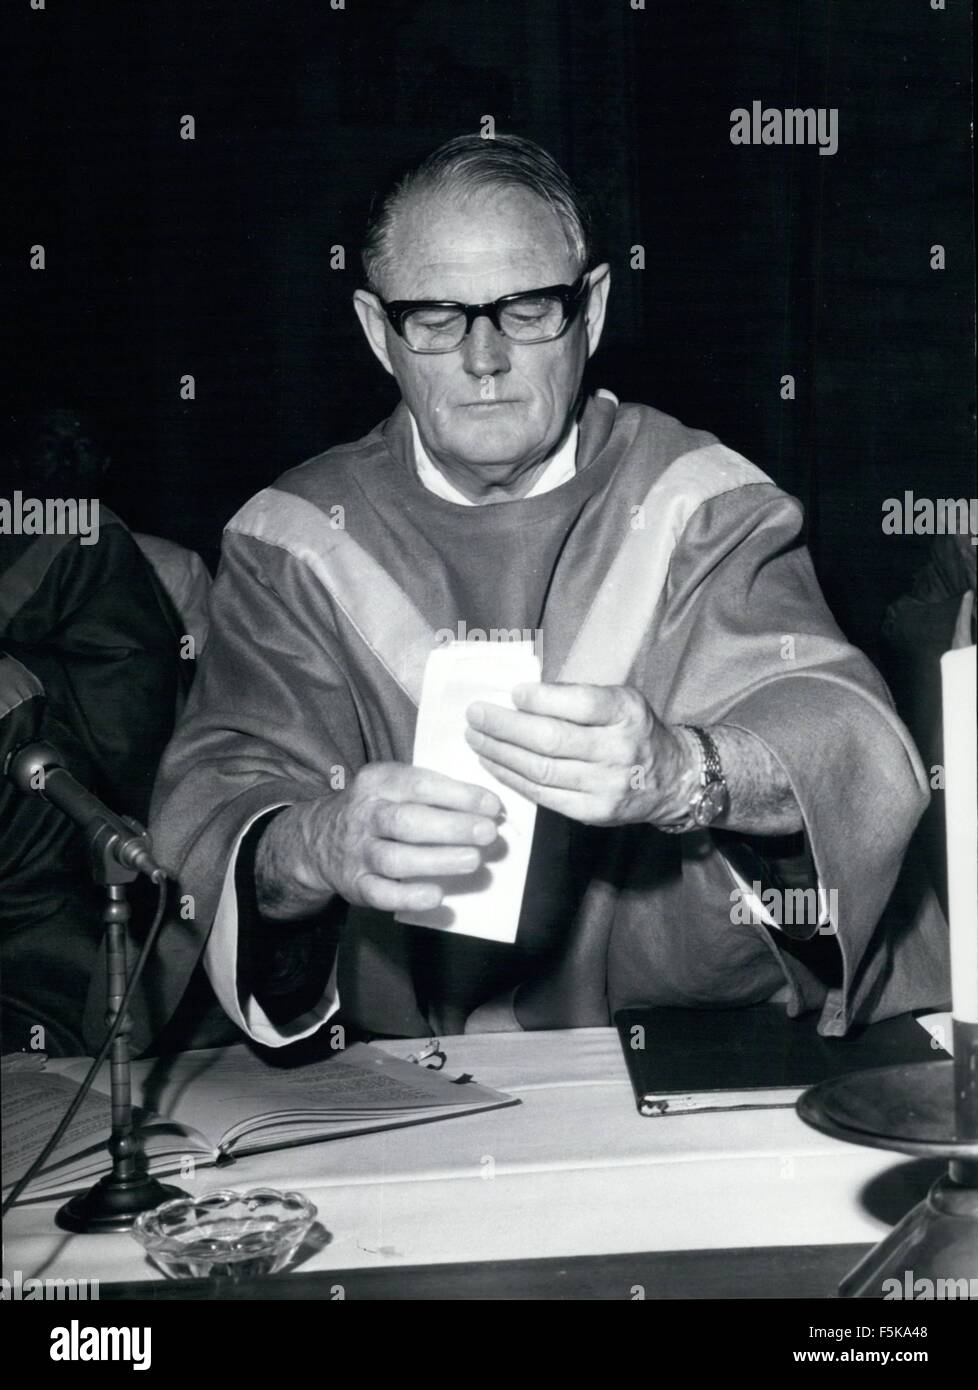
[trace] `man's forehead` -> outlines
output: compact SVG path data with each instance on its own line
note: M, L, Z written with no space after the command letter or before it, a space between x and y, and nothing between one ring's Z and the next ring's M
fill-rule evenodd
M461 201L437 195L417 198L395 222L392 239L392 274L396 297L454 296L455 290L466 294L483 292L491 296L569 279L573 271L573 254L560 219L544 201L526 189L485 189Z
M396 282L405 286L402 298L470 298L475 302L496 298L502 295L562 282L569 274L554 262L554 257L537 247L515 247L500 253L495 247L475 248L470 255L449 259L415 260L395 272Z

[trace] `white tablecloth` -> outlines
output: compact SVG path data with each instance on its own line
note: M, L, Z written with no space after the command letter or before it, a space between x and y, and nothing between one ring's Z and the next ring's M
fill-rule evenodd
M899 1156L834 1141L806 1127L790 1108L643 1119L637 1113L616 1033L604 1028L540 1033L474 1035L443 1040L450 1072L468 1071L479 1081L521 1097L522 1105L478 1115L243 1158L224 1171L200 1167L192 1181L173 1179L187 1191L260 1185L297 1188L314 1200L329 1238L301 1267L316 1269L644 1251L877 1241L888 1228L861 1200L868 1184L890 1170L899 1184L910 1166ZM52 1223L57 1203L14 1208L5 1225L4 1273L108 1281L161 1277L130 1236L67 1236ZM385 1045L402 1057L417 1049L416 1041ZM906 1208L921 1194L913 1183L907 1185Z

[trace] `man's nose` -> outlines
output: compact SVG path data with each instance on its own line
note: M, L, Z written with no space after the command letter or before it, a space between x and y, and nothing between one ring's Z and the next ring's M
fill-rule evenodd
M494 327L486 315L480 315L475 321L463 344L463 365L468 373L479 377L508 371L510 365L507 340Z

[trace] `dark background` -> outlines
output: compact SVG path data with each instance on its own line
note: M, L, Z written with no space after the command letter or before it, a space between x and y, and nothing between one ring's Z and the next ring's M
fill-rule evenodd
M601 248L615 275L609 325L592 380L714 432L805 502L815 565L840 622L854 640L873 652L884 605L905 587L926 553L926 539L882 536L881 501L909 489L928 497L974 494L970 5L954 0L935 13L924 0L648 0L645 12L622 0L350 0L338 11L325 0L173 0L149 5L48 1L45 12L7 6L14 85L8 157L11 232L4 273L12 288L8 415L62 404L91 414L114 464L100 496L134 527L187 543L215 563L221 526L246 497L302 458L365 432L392 407L396 395L359 336L349 297L360 280L358 248L369 199L394 167L492 115L498 131L520 132L547 146L595 200ZM767 106L838 106L840 151L731 145L729 112L758 98ZM45 245L47 269L28 269L28 247ZM196 401L179 400L181 374L196 376ZM929 268L931 244L946 246L947 270ZM781 401L781 374L796 376L797 399ZM645 271L629 269L629 247L645 245ZM179 139L182 114L195 115L196 140ZM346 247L346 269L330 270L329 247Z

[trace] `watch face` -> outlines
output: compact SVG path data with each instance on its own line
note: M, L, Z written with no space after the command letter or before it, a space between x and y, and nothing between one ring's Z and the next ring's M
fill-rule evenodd
M729 804L729 794L725 781L717 780L709 783L699 792L692 810L694 821L701 827L709 826L727 811Z

